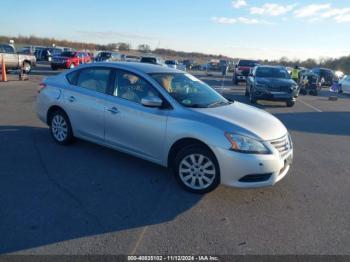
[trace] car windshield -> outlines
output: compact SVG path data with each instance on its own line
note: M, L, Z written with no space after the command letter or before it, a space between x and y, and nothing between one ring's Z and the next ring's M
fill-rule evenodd
M176 63L176 61L172 60L169 60L165 61L165 64L170 65L175 65Z
M111 53L106 52L102 52L102 54L101 52L99 56L102 58L110 58L111 57Z
M202 108L217 107L227 105L231 103L223 97L212 88L192 75L183 73L154 73L149 75L154 79L175 99L182 105L187 107L198 108Z
M256 77L273 78L277 78L290 79L290 76L287 70L283 68L265 67L258 67L256 70Z
M254 67L255 66L258 64L257 61L247 60L240 60L238 64L238 66Z
M76 52L66 51L64 52L63 53L62 51L61 56L66 57L74 57L75 53Z
M156 64L157 63L157 59L153 57L143 57L141 60L141 62L145 63L149 63Z

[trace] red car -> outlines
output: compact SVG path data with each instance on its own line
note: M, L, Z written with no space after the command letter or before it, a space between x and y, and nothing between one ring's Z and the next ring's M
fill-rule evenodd
M80 64L91 63L92 61L91 57L90 56L87 52L81 51L64 51L59 55L52 58L51 65L52 70L56 70L60 68L69 69L77 67Z
M258 65L258 61L252 60L239 60L235 67L233 77L233 84L236 85L240 82L245 82L250 73L250 72L254 67Z

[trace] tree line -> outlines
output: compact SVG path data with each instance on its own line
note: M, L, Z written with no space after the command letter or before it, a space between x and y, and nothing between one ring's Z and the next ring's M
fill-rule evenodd
M345 56L338 58L323 58L317 59L319 60L309 58L309 59L301 61L302 60L290 60L286 57L282 57L281 59L277 60L263 60L260 62L264 64L275 65L280 65L288 67L292 67L296 66L303 67L310 69L317 67L326 68L328 68L337 71L341 71L345 73L346 74L350 74L350 54L349 56Z
M92 50L116 50L126 52L131 51L129 50L135 50L141 53L153 53L165 57L175 57L191 59L205 60L216 59L237 60L239 59L233 59L229 57L221 55L210 55L197 52L191 52L175 51L175 50L159 48L152 50L150 46L146 44L140 44L134 49L132 47L130 43L121 42L117 43L112 43L104 45L93 43L89 43L65 40L60 40L53 38L39 37L31 35L32 36L22 36L20 35L16 37L0 36L0 43L9 43L10 40L14 40L16 44L47 46L52 46L53 43L57 46L70 47L75 49ZM350 74L350 55L345 57L335 58L308 59L306 60L289 60L286 56L278 60L262 60L261 63L265 64L286 66L293 67L296 65L308 68L321 67L342 71L347 74Z

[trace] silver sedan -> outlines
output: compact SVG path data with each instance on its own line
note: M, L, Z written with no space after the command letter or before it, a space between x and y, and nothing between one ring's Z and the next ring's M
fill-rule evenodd
M149 64L135 63L100 63L84 65L56 76L47 78L40 84L41 88L37 99L37 113L40 119L49 126L54 140L61 145L68 145L77 137L139 157L173 169L177 182L187 190L198 193L205 193L214 189L220 184L242 188L251 188L271 186L278 182L288 173L293 159L293 148L291 139L285 127L277 118L262 110L237 102L227 100L212 88L195 77L182 71Z

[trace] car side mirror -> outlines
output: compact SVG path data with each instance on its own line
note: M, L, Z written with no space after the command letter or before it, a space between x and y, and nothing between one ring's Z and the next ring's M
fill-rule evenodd
M146 97L141 100L141 104L146 107L161 107L163 103L162 99L158 98L160 97L152 96L148 96Z

